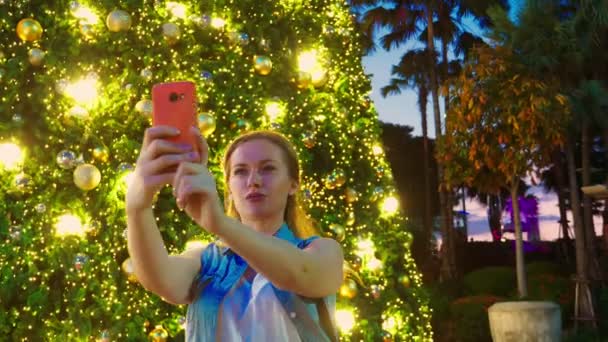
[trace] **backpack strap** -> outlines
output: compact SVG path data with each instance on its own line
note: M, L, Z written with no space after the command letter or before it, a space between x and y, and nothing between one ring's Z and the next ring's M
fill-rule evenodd
M319 317L319 322L323 330L330 340L332 342L338 342L339 338L336 330L331 320L328 308L324 299L320 298L316 301L316 305Z

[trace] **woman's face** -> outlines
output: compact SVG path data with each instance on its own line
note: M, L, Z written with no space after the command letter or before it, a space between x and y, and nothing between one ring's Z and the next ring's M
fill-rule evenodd
M283 216L288 196L294 194L297 188L297 183L289 177L288 169L281 148L265 139L255 139L240 144L231 155L230 161L229 188L234 205L242 220L268 219L278 215Z

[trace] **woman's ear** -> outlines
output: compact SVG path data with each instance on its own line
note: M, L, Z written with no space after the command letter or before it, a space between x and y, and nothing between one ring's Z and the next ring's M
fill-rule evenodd
M295 195L299 187L299 183L295 181L293 181L289 190L288 194L291 196Z

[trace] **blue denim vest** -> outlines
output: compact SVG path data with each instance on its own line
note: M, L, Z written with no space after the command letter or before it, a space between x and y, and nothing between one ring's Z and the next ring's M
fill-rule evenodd
M248 266L246 261L227 247L221 247L214 243L210 243L204 250L201 256L201 269L195 280L195 299L188 307L186 333L186 341L190 342L209 341L215 341L219 310L223 299L233 286L244 274ZM281 290L273 286L275 294L288 314L289 313L302 341L330 341L321 327L315 302L290 292ZM319 236L315 236L303 240L296 237L285 222L274 235L278 238L287 241L301 249L305 248ZM335 294L324 298L325 302L335 305ZM249 340L245 336L243 340Z

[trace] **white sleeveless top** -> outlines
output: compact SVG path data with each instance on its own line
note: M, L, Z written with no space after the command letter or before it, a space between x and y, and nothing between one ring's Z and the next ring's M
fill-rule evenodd
M225 341L241 342L250 341L282 341L297 342L301 341L296 328L293 324L289 313L287 313L275 294L270 282L262 274L256 274L251 282L247 278L245 273L225 297L220 307L220 315L218 321L216 341ZM292 316L296 314L291 312Z

